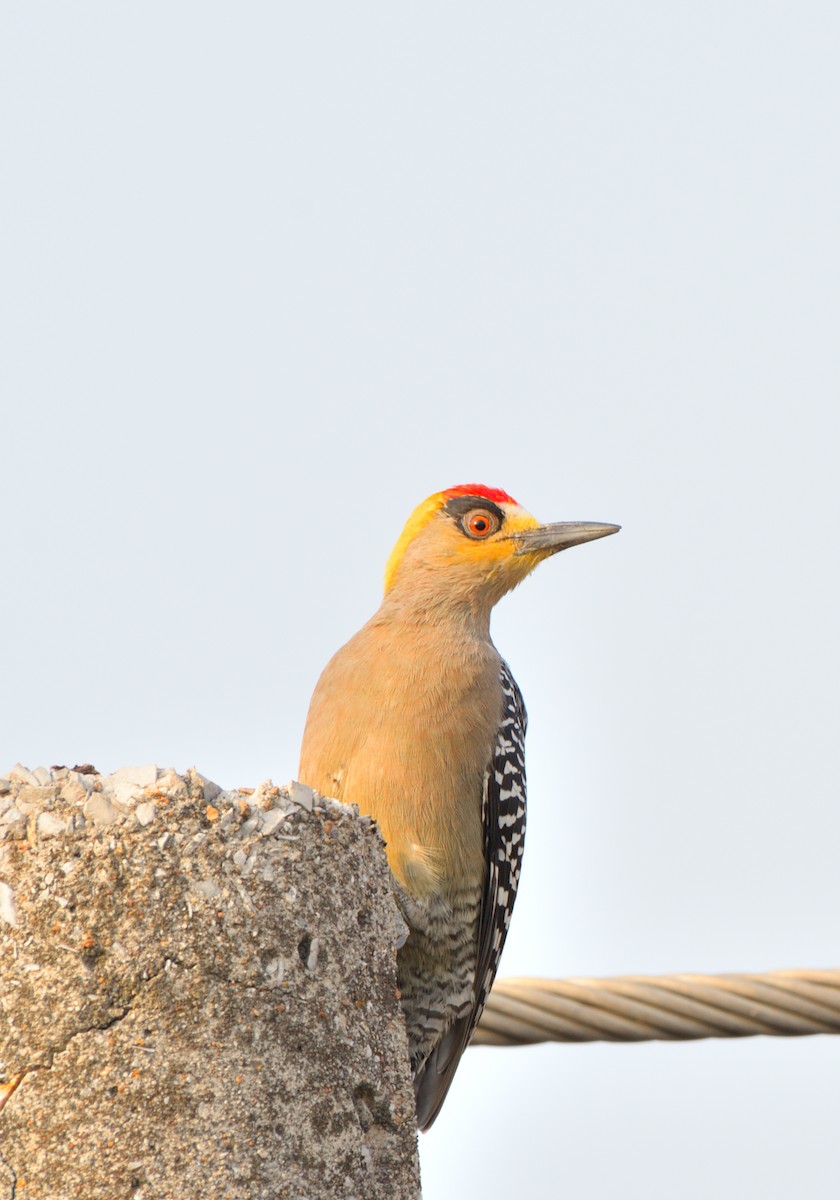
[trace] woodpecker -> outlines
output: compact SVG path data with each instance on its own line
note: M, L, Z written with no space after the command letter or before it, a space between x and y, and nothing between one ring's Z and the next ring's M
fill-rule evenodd
M545 559L561 550L618 532L619 525L574 522L542 525L503 490L469 483L438 492L421 503L411 515L386 565L384 598L377 613L327 664L313 694L305 726L299 780L374 817L384 838L396 898L410 932L397 955L398 980L406 1023L419 1129L428 1129L438 1114L462 1055L478 1022L497 969L518 887L525 826L524 740L527 716L518 685L489 637L492 606Z

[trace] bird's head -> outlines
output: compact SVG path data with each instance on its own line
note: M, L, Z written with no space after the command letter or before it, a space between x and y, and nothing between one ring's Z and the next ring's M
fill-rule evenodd
M506 593L523 580L541 561L567 548L618 532L618 525L583 522L568 522L543 525L504 491L478 484L465 484L439 492L424 500L411 514L389 558L385 574L386 598L393 593L402 597L416 595L423 604L458 600L487 611Z

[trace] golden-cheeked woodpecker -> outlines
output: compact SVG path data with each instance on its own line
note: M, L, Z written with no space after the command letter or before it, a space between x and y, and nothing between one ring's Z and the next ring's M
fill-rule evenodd
M398 976L413 1071L419 1129L428 1129L440 1110L458 1063L477 1024L496 973L517 890L525 830L524 703L511 671L490 641L490 609L546 558L567 548L617 532L618 525L577 522L541 525L503 490L468 483L430 496L413 511L387 563L382 607L327 665L312 697L304 735L299 780L374 817L385 840L398 903L411 932L398 952Z

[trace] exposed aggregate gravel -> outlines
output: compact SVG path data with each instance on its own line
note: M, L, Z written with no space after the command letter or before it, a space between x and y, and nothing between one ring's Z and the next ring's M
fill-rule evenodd
M381 841L371 821L299 784L225 791L192 769L184 775L148 764L102 776L89 766L28 769L18 764L0 779L0 1199L89 1200L298 1200L321 1197L416 1198L419 1192L413 1101L395 974L395 946L405 932L393 901Z

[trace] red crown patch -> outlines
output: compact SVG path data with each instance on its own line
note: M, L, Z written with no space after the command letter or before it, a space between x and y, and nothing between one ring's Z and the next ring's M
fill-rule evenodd
M517 501L503 490L476 483L470 483L456 486L445 490L443 494L447 500L459 496L478 496L498 504L507 503L519 506Z

